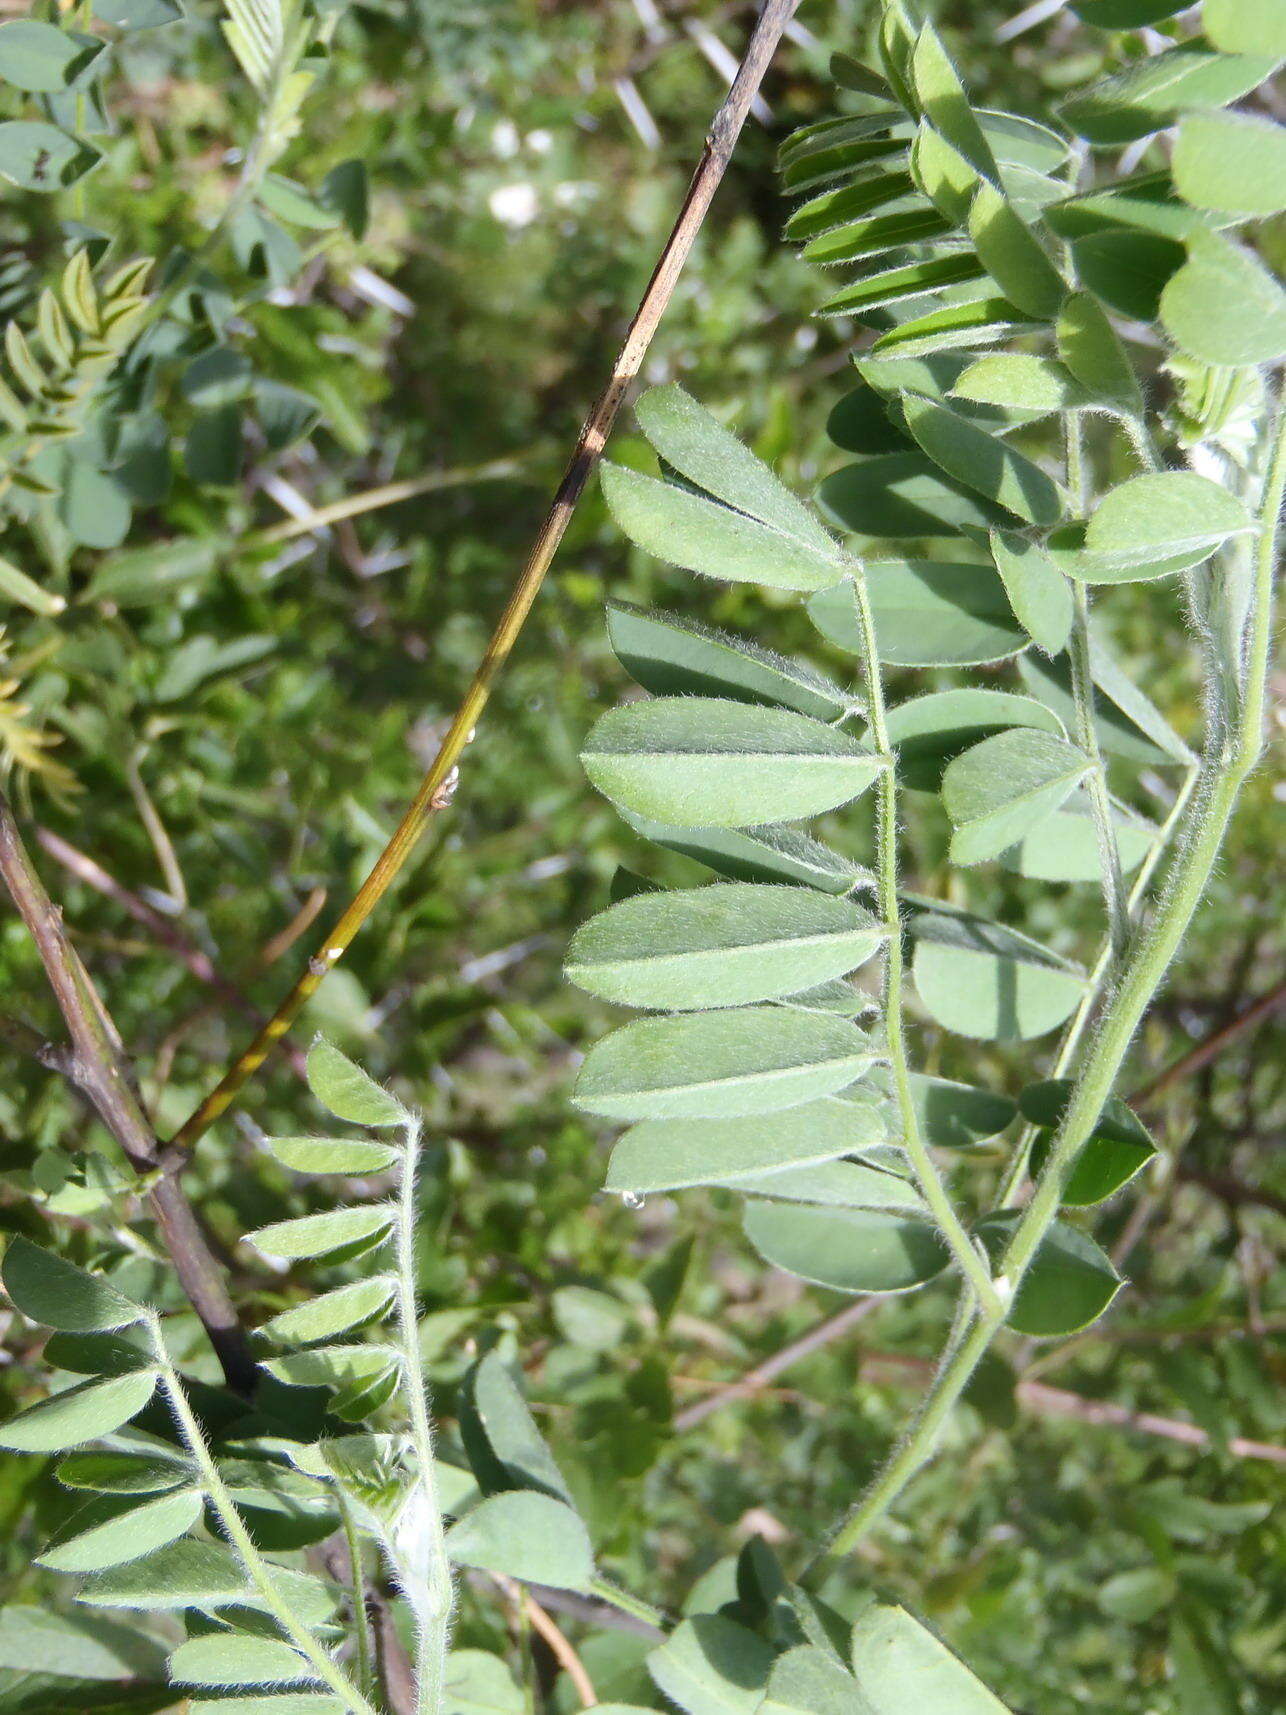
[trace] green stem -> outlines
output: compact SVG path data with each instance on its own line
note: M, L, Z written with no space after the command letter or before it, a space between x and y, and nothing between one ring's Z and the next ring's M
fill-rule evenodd
M340 1699L351 1715L377 1715L373 1705L354 1687L281 1597L273 1578L273 1569L263 1560L239 1514L189 1403L181 1377L170 1362L157 1317L151 1316L147 1325L163 1391L182 1439L201 1474L204 1491L224 1533L260 1599L316 1673Z
M447 1644L455 1599L437 1484L432 1421L419 1346L419 1323L415 1270L416 1184L420 1142L419 1120L409 1119L406 1127L396 1234L396 1291L403 1385L410 1422L410 1437L417 1468L416 1480L424 1501L424 1527L429 1533L427 1590L407 1593L417 1621L416 1674L418 1715L439 1715L444 1691Z
M1286 410L1276 422L1262 504L1254 595L1247 629L1245 687L1235 732L1218 723L1212 731L1185 831L1150 929L1140 940L1106 1012L1032 1198L1014 1232L1000 1268L1012 1297L1059 1210L1064 1185L1111 1089L1139 1022L1162 980L1208 885L1241 786L1261 751L1279 521L1286 492ZM843 1522L828 1548L831 1555L849 1551L888 1510L932 1453L941 1428L988 1349L1001 1321L983 1314L940 1368L908 1433L853 1512Z
M884 1002L886 1042L903 1133L902 1144L916 1176L921 1191L947 1244L978 1302L987 1311L996 1315L1003 1309L986 1264L957 1215L921 1135L911 1087L903 1017L904 958L897 869L897 795L895 759L888 737L885 705L873 616L864 576L858 568L852 576L854 599L861 637L863 670L868 690L870 734L884 765L877 782L877 894L881 916L886 929Z
M359 1687L367 1697L373 1697L376 1689L375 1680L373 1637L367 1605L360 1538L350 1503L342 1485L336 1482L333 1487L350 1564L350 1596L355 1634L356 1669Z

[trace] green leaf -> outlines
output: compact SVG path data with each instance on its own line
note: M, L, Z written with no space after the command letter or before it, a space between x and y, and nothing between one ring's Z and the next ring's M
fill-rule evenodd
M177 1684L226 1687L294 1684L316 1680L315 1672L303 1657L288 1643L243 1632L224 1632L191 1638L176 1649L169 1658L170 1679Z
M851 1645L853 1669L858 1686L875 1715L939 1715L1008 1715L1004 1705L926 1628L901 1607L873 1601L860 1611L853 1629Z
M616 1031L589 1049L575 1086L575 1101L587 1111L618 1119L727 1118L772 1112L836 1092L857 1080L873 1063L866 1037L848 1021L825 1014L764 1006L637 1021Z
M1069 373L1096 399L1114 404L1134 416L1143 411L1143 400L1134 370L1122 344L1104 310L1090 294L1079 291L1066 299L1056 325L1056 335L1059 354Z
M1276 65L1271 58L1255 56L1240 58L1190 47L1178 47L1134 62L1087 93L1064 102L1059 111L1065 124L1096 147L1121 146L1169 125L1188 109L1223 107L1253 89L1271 75Z
M453 1648L447 1658L442 1715L524 1715L527 1705L523 1691L519 1689L506 1663L497 1657L481 1650Z
M86 601L111 601L119 606L141 606L171 598L176 590L203 581L216 566L223 544L218 540L184 539L112 555L100 564L84 591Z
M1167 19L1188 8L1185 0L1073 0L1072 10L1086 23L1108 30L1139 28Z
M1059 1026L1076 1009L1087 988L1080 970L1014 930L965 913L938 907L913 914L907 925L914 942L913 973L920 1001L934 1021L965 1037L982 1040L1016 1041L1039 1036Z
M883 1112L870 1101L824 1098L773 1115L725 1120L655 1120L635 1125L622 1136L612 1151L604 1188L617 1194L644 1195L671 1190L718 1184L835 1160L867 1149L886 1140L887 1126Z
M855 316L861 319L871 311L982 278L985 271L977 257L966 251L957 250L909 264L902 263L865 275L824 302L816 312L818 316ZM882 450L858 446L848 448L855 451Z
M765 1261L795 1276L838 1291L858 1293L891 1293L914 1289L942 1272L950 1258L936 1227L925 1220L879 1210L850 1210L752 1200L747 1203L744 1226L748 1237Z
M966 90L937 33L930 23L921 27L912 52L910 67L911 80L919 109L955 150L983 177L995 180L998 174L995 158Z
M1047 321L1056 315L1066 291L1065 283L1032 232L994 185L983 182L974 196L968 222L969 233L979 258L1005 299L1026 313Z
M288 1353L260 1365L276 1379L288 1385L362 1390L374 1385L397 1367L397 1351L389 1346L367 1345L322 1346Z
M234 1605L263 1606L262 1598L250 1587L236 1555L220 1545L182 1538L131 1563L94 1576L82 1587L77 1600L95 1606L145 1610L173 1610L192 1607L215 1609ZM301 1621L311 1629L330 1621L334 1607L331 1593L319 1579L274 1565L272 1575L277 1592Z
M124 31L156 27L178 20L182 15L181 9L168 0L93 0L93 14L104 22Z
M0 176L23 189L41 192L51 192L70 186L86 175L103 158L94 147L45 122L13 120L0 123Z
M748 641L688 620L670 618L621 602L607 602L608 637L620 663L642 687L656 695L691 694L722 696L738 701L786 707L824 721L838 721L854 708L854 698L809 666L779 656Z
M836 547L812 514L744 444L676 383L649 389L637 402L636 415L641 429L665 464L718 500L799 544L806 551L833 561Z
M147 1365L151 1361L146 1342L127 1335L106 1332L85 1334L55 1333L47 1340L44 1351L45 1359L51 1366L84 1375L118 1376L131 1373Z
M926 453L956 481L1030 523L1050 525L1064 517L1068 504L1058 485L1043 471L1000 439L939 404L927 399L908 397L903 404L908 429Z
M333 1694L305 1692L225 1697L199 1697L188 1703L192 1715L348 1715L351 1705Z
M833 579L842 562L839 550L819 531L828 545L824 550L761 520L680 486L605 462L601 467L601 479L608 506L618 526L638 546L669 563L718 579L761 583L778 588L804 591L814 589Z
M138 1322L146 1312L102 1278L89 1273L18 1236L11 1240L0 1265L0 1281L13 1304L29 1319L50 1328L70 1332L90 1332L116 1329Z
M57 1475L59 1482L68 1488L118 1494L157 1493L189 1485L194 1481L194 1469L186 1459L150 1453L144 1454L102 1450L71 1454L58 1465Z
M274 1316L261 1326L259 1332L279 1343L298 1345L330 1338L371 1321L383 1314L392 1299L395 1282L388 1276L374 1276L329 1291Z
M1278 60L1286 57L1286 21L1276 0L1204 0L1202 22L1206 35L1214 46L1228 53L1266 55Z
M238 405L226 405L202 412L193 419L184 443L184 463L189 476L198 486L233 487L240 478L243 449L243 414Z
M1145 1126L1118 1097L1109 1097L1076 1161L1062 1194L1065 1206L1090 1206L1103 1202L1131 1180L1156 1154L1155 1145ZM1057 1127L1062 1123L1074 1085L1071 1080L1053 1079L1026 1087L1018 1101L1025 1120L1043 1130L1033 1147L1030 1170L1033 1180L1041 1173Z
M809 886L830 894L846 894L855 886L870 879L871 872L864 866L791 827L752 827L742 830L693 830L656 822L624 813L625 822L643 837L701 862L719 874L733 880L790 883Z
M518 1488L540 1491L572 1505L572 1494L505 1362L494 1349L483 1356L468 1372L459 1399L459 1425L471 1466L485 1492Z
M943 801L954 828L950 854L953 862L968 866L999 855L1060 806L1090 771L1093 763L1081 750L1054 734L1019 726L987 738L948 764L942 780Z
M951 388L952 398L974 403L988 404L1037 416L1083 408L1094 398L1063 365L1050 358L1018 353L988 354L973 361Z
M102 52L106 44L91 37L66 32L50 24L31 20L20 20L0 25L0 79L28 92L49 93L68 89Z
M1188 259L1166 286L1159 309L1164 327L1180 351L1199 362L1217 366L1247 366L1274 362L1286 355L1286 293L1271 273L1253 255L1214 233L1203 233L1190 240Z
M788 1650L775 1660L759 1715L873 1715L872 1709L852 1678L827 1650L815 1645L803 1645Z
M956 534L963 527L987 528L1010 521L1006 513L962 483L948 477L920 451L911 451L863 459L828 476L818 488L818 501L824 513L841 529L860 536L895 539Z
M898 755L898 780L908 788L931 792L939 790L946 765L984 738L1013 727L1031 727L1059 737L1065 736L1062 721L1041 703L1014 693L984 689L964 689L928 693L891 708L885 718L888 741Z
M408 1118L407 1112L393 1096L352 1061L324 1040L317 1040L308 1051L306 1071L309 1086L317 1100L339 1118L354 1124L377 1127L405 1126Z
M962 154L926 120L921 120L911 151L911 164L917 185L928 199L953 226L965 226L974 193L979 184L979 173Z
M867 562L864 573L872 606L879 659L893 666L966 665L1003 659L1026 649L1029 640L1014 618L1001 580L991 566L900 560ZM809 600L808 614L824 637L855 653L861 650L861 638L849 585L840 585Z
M189 1488L138 1502L123 1502L109 1496L93 1501L67 1521L35 1561L50 1570L74 1573L94 1572L133 1560L182 1536L200 1519L204 1503L201 1492Z
M766 1199L855 1210L896 1211L927 1216L928 1212L920 1192L902 1170L874 1161L833 1160L822 1164L788 1169L726 1181L726 1188Z
M1242 1668L1227 1645L1221 1642L1204 1616L1189 1607L1172 1613L1169 1636L1169 1653L1173 1676L1175 1715L1243 1715L1245 1704L1240 1688L1244 1677Z
M1058 1220L1048 1230L1015 1295L1006 1319L1009 1327L1034 1338L1049 1338L1074 1333L1094 1322L1106 1310L1123 1284L1109 1258L1087 1234ZM997 1267L1021 1216L1015 1212L987 1216L975 1229Z
M1071 247L1075 267L1080 281L1108 307L1136 321L1154 321L1166 286L1183 265L1185 254L1181 242L1153 232L1123 229L1096 231L1074 241Z
M394 1219L393 1208L382 1204L368 1204L333 1210L270 1224L247 1235L248 1240L266 1255L289 1260L323 1256L352 1244L381 1237L387 1233Z
M274 1157L292 1171L313 1174L376 1174L384 1172L399 1159L399 1151L393 1146L369 1139L307 1136L266 1138L265 1146Z
M870 785L883 765L878 757L842 732L791 711L750 706L724 699L659 698L615 708L600 718L587 738L581 760L593 784L617 805L638 815L688 826L746 826L813 816L853 800Z
M971 1148L1000 1134L1017 1115L1017 1105L1008 1097L991 1091L914 1072L910 1080L913 1103L922 1137L931 1148Z
M459 1566L500 1573L527 1582L585 1593L589 1592L595 1575L591 1544L583 1522L567 1503L531 1490L504 1492L483 1500L445 1533L448 1556Z
M682 1621L660 1647L647 1656L647 1668L663 1694L689 1715L757 1715L773 1661L773 1650L755 1634L722 1614L704 1614Z
M81 1383L21 1411L0 1426L0 1447L16 1451L45 1453L61 1451L95 1439L121 1427L143 1409L155 1390L155 1372L144 1370L118 1377Z
M845 224L812 240L803 247L802 256L805 261L820 265L837 265L879 256L906 246L931 241L945 236L951 231L951 222L935 209L927 207L915 207L910 209L875 215Z
M855 903L796 887L727 883L680 891L645 894L618 903L585 924L572 939L565 974L579 986L603 998L640 1007L686 1010L737 1005L794 993L856 969L877 951L886 933L871 915Z
M1113 489L1100 501L1085 530L1085 554L1072 553L1058 558L1071 575L1095 582L1129 582L1156 575L1157 564L1182 557L1197 564L1235 536L1255 530L1254 521L1242 501L1212 480L1190 472L1166 472L1138 476Z
M65 1615L47 1606L12 1604L0 1608L0 1671L46 1672L55 1662L61 1675L85 1681L160 1680L164 1673L165 1649L155 1638L96 1615L73 1612Z
M878 356L909 357L987 345L1033 330L1038 324L1005 298L985 297L951 304L905 321L880 337L872 349Z
M1286 127L1256 115L1220 112L1198 112L1185 115L1179 127L1171 160L1175 184L1181 195L1194 207L1248 218L1264 218L1286 209Z
M1101 882L1102 862L1093 807L1088 793L1083 789L1073 794L1061 808L1028 833L1022 840L999 856L1000 864L1013 872L1037 880L1064 882ZM1122 873L1128 875L1139 868L1156 837L1157 829L1118 804L1113 804L1111 819Z
M834 232L877 209L906 198L915 188L910 174L900 169L851 181L823 191L796 209L788 218L783 229L783 237L789 242L801 242Z
M1074 616L1074 601L1064 571L1040 546L1015 533L992 531L990 538L992 555L1014 613L1037 646L1050 656L1059 655L1068 643Z

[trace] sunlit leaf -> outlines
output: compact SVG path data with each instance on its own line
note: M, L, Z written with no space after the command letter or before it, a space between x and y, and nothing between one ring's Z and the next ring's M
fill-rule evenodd
M0 1447L17 1451L45 1453L61 1451L95 1439L122 1426L144 1408L156 1387L156 1376L152 1370L140 1370L120 1377L82 1382L21 1411L0 1426Z
M182 1536L200 1518L204 1500L200 1492L188 1489L138 1501L125 1502L107 1497L94 1501L67 1521L37 1558L37 1563L55 1571L82 1573L93 1572L133 1560Z
M934 1021L966 1037L984 1040L1014 1041L1039 1036L1059 1026L1072 1012L1085 994L1086 982L1080 970L1014 930L972 915L939 907L915 912L907 924L914 943L913 970L917 995Z
M0 1281L13 1304L29 1319L53 1329L80 1333L117 1329L139 1321L146 1312L98 1275L90 1274L54 1254L37 1247L18 1235L11 1240L0 1264Z
M1170 280L1161 299L1160 312L1165 329L1182 352L1202 363L1224 366L1264 364L1286 357L1286 291L1256 257L1219 235L1207 232L1190 240L1188 260Z
M1075 1162L1063 1191L1062 1201L1069 1206L1087 1206L1103 1202L1133 1178L1156 1155L1156 1147L1145 1126L1119 1098L1109 1096ZM1071 1080L1057 1079L1030 1085L1020 1095L1020 1108L1026 1121L1042 1128L1042 1133L1033 1146L1030 1169L1033 1179L1041 1173L1056 1128L1062 1123L1074 1085Z
M1026 727L1016 727L983 740L948 764L942 779L942 799L955 829L950 847L952 860L964 866L997 856L1059 807L1089 772L1093 763L1081 750L1053 734Z
M910 1711L940 1711L946 1715L1009 1715L1004 1705L925 1627L901 1607L872 1601L858 1613L851 1639L852 1666L859 1690L874 1715L910 1715Z
M1172 161L1175 184L1182 196L1196 207L1244 217L1263 218L1286 209L1286 127L1256 115L1221 112L1187 113L1179 126Z
M531 1490L516 1490L486 1498L449 1529L446 1536L447 1553L458 1566L499 1573L521 1580L586 1593L594 1576L593 1552L584 1524L574 1510L564 1502Z
M307 1058L307 1075L310 1088L319 1101L338 1117L351 1123L380 1127L404 1125L408 1116L395 1098L360 1068L326 1041L320 1039L311 1046Z

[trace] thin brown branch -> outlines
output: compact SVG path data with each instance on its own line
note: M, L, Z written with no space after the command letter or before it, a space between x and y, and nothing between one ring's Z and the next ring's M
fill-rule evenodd
M259 1026L264 1022L264 1014L217 968L212 959L193 943L168 918L119 881L96 860L53 831L42 826L35 829L35 842L67 871L117 905L142 926L198 980L232 1008ZM304 1055L290 1045L285 1050L293 1070L303 1076Z
M1275 1012L1286 1005L1286 979L1270 991L1182 1055L1131 1096L1133 1106L1147 1106L1165 1091L1213 1062L1235 1041L1268 1020Z
M567 1674L583 1709L590 1709L599 1702L596 1690L580 1656L542 1603L514 1580L502 1574L493 1574L495 1583L525 1615L535 1632L542 1638L559 1665Z
M799 0L765 0L740 68L713 123L681 209L627 333L606 386L585 421L569 463L480 664L416 794L384 851L304 972L263 1029L175 1135L172 1145L189 1149L229 1106L287 1031L307 1001L342 957L409 858L430 819L451 800L458 764L528 616L586 484L598 462L625 397L639 371L732 156L733 150L779 41Z
M72 1041L65 1074L91 1104L137 1172L150 1175L159 1164L159 1143L139 1101L120 1037L64 927L61 911L53 904L27 852L6 798L0 793L0 873L33 940ZM224 1284L222 1272L176 1179L161 1178L147 1196L178 1278L205 1328L231 1387L248 1395L253 1389L256 1367Z

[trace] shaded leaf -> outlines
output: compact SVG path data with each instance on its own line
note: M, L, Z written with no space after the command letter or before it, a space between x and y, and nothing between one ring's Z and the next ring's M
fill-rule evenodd
M1056 483L1043 471L1000 439L939 404L923 399L907 398L903 407L908 429L928 455L955 480L1032 524L1052 524L1064 516L1067 502Z
M1058 807L1093 768L1089 757L1062 737L1022 726L989 737L952 761L943 773L942 798L954 827L950 853L953 861L967 866L997 856Z
M561 1472L509 1370L497 1351L492 1350L479 1359L466 1376L460 1398L460 1428L471 1465L485 1492L518 1488L537 1490L572 1504L572 1495Z
M892 539L952 534L967 526L985 529L1009 521L1006 512L943 472L919 450L864 459L827 476L817 491L818 503L827 517L843 530L860 536Z
M584 1524L570 1505L532 1490L515 1490L484 1499L446 1532L447 1552L456 1565L504 1574L521 1580L584 1593L589 1590L594 1576L593 1554Z
M1111 402L1135 416L1143 411L1143 399L1135 373L1123 346L1104 310L1089 293L1077 292L1065 300L1056 325L1058 351L1063 363L1077 381L1096 399Z
M898 781L910 789L938 791L946 765L982 739L1012 727L1030 727L1058 736L1065 736L1062 722L1044 705L1031 698L1004 691L972 688L928 693L891 708L886 717L887 737L897 755Z
M1040 546L1015 533L992 531L990 538L992 556L1014 613L1037 646L1050 656L1059 655L1068 644L1074 616L1074 600L1063 569Z
M887 1293L909 1290L935 1277L947 1266L948 1254L936 1227L926 1220L877 1210L849 1210L751 1200L746 1207L745 1228L748 1238L767 1262L801 1278L842 1292Z
M47 1672L53 1662L64 1676L87 1681L103 1680L162 1679L166 1652L156 1638L96 1615L75 1612L64 1614L44 1605L10 1604L0 1608L0 1671Z
M139 1321L145 1312L105 1280L82 1269L16 1235L10 1242L0 1265L0 1280L13 1304L31 1320L50 1328L72 1332L89 1332L117 1329Z
M1090 1206L1106 1200L1133 1178L1156 1153L1155 1145L1145 1126L1119 1097L1109 1097L1074 1165L1063 1191L1062 1203L1069 1206ZM1030 1172L1033 1179L1041 1173L1056 1129L1062 1122L1074 1085L1071 1080L1055 1079L1031 1085L1021 1093L1019 1104L1025 1120L1043 1129L1032 1150Z
M689 1715L756 1715L773 1663L773 1650L754 1633L721 1614L702 1614L683 1621L647 1659L648 1669L660 1690Z
M985 1040L1014 1041L1040 1036L1060 1025L1072 1012L1085 994L1086 982L1080 970L1014 930L966 913L937 907L915 912L908 920L908 930L914 942L913 968L916 990L925 1009L936 1022L964 1037Z
M792 827L752 826L741 830L691 829L660 823L624 812L624 820L644 838L701 862L719 874L733 880L794 883L834 894L848 893L855 885L870 879L869 869Z
M926 1628L901 1607L871 1601L859 1614L853 1628L851 1645L853 1669L857 1684L875 1715L910 1715L911 1710L956 1715L1008 1715L1004 1705Z
M1014 1296L1006 1320L1016 1331L1035 1338L1051 1338L1073 1333L1093 1323L1107 1309L1123 1283L1108 1257L1087 1234L1058 1220L1049 1229ZM997 1267L1020 1218L1015 1212L987 1216L975 1229Z
M1137 60L1087 93L1062 103L1060 116L1071 129L1099 148L1126 144L1171 124L1186 109L1223 107L1256 87L1276 69L1271 58L1254 56L1240 58L1192 47L1178 47Z
M46 1453L61 1451L110 1433L134 1417L149 1401L156 1385L155 1372L145 1370L104 1380L82 1382L21 1411L0 1426L0 1447L17 1451Z
M1005 298L1024 312L1044 320L1053 319L1067 290L1063 279L1027 225L994 185L982 182L974 196L968 222L970 236L978 256Z
M879 659L893 666L966 665L996 660L1019 653L1029 645L1027 635L1015 620L1001 580L991 566L906 560L868 561L864 573L872 607ZM855 653L860 652L861 639L850 586L841 584L814 597L808 603L808 614L824 637Z

